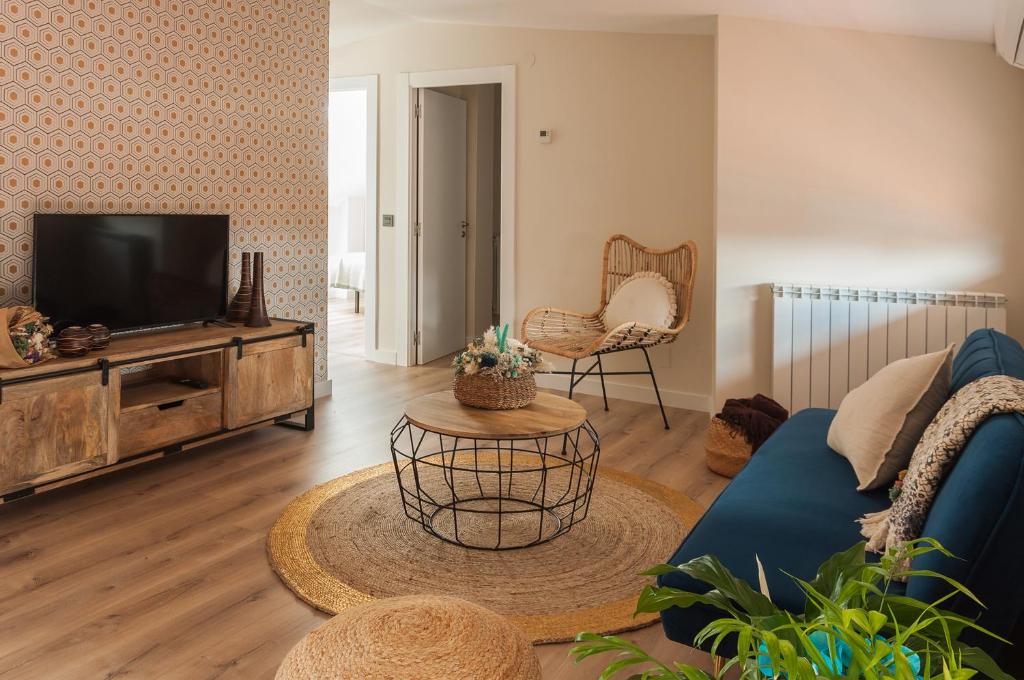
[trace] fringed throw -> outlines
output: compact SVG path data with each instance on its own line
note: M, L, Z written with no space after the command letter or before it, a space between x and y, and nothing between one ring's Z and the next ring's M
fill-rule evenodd
M1005 413L1024 413L1024 381L1004 375L981 378L963 387L945 403L924 433L913 453L901 491L890 509L875 513L869 513L859 520L862 526L862 535L868 539L867 550L880 553L920 537L932 503L945 476L976 429L990 416Z

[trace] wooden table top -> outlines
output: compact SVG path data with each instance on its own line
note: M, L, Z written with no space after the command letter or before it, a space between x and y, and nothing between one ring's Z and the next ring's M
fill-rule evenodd
M29 367L16 369L0 369L0 380L43 374L69 369L95 366L102 357L114 362L165 352L178 351L229 342L233 337L241 337L247 340L291 331L304 322L277 319L273 319L269 327L251 328L238 323L229 328L214 326L204 327L200 323L142 333L114 336L108 348L91 352L83 357L58 357Z
M574 401L549 393L539 392L535 400L523 408L511 410L487 410L465 406L456 400L451 390L429 394L418 398L406 404L405 414L409 421L424 430L451 436L480 439L524 439L544 437L566 433L579 428L587 419L587 411Z

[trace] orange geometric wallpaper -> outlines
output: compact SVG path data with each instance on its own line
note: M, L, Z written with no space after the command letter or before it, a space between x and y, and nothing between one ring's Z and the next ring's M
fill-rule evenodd
M0 28L0 306L31 302L32 214L36 212L100 213L214 213L231 215L232 288L236 284L241 250L265 250L267 300L270 314L317 323L317 381L326 380L326 115L328 74L328 0L3 0Z

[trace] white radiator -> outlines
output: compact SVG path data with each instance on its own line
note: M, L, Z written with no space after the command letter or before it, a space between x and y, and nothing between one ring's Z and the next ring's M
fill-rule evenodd
M960 344L973 330L989 327L1006 332L1005 295L984 293L890 290L786 284L772 284L773 306L773 364L772 397L793 412L809 407L837 408L845 395L887 364L903 358L940 350L952 343Z

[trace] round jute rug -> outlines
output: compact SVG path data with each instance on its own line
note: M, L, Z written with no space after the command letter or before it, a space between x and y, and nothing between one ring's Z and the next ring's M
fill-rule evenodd
M389 463L360 470L315 487L291 502L271 529L267 545L270 562L285 584L310 605L332 614L373 599L414 594L440 594L463 598L506 616L522 628L535 643L570 641L581 631L609 634L642 627L657 621L657 615L633 616L639 592L654 579L638 575L647 568L666 561L704 511L694 501L668 487L611 469L600 469L595 485L588 517L565 534L547 543L517 550L489 551L464 548L437 539L404 514L393 465Z

